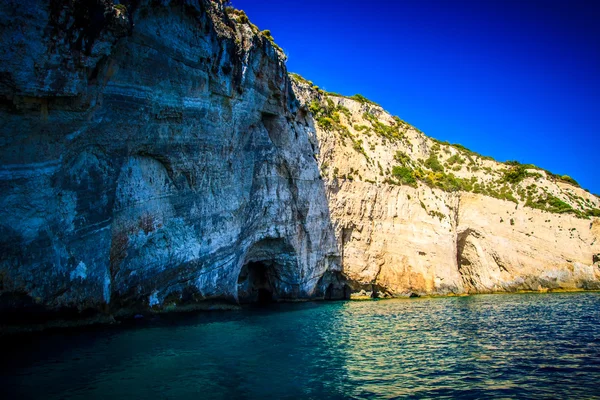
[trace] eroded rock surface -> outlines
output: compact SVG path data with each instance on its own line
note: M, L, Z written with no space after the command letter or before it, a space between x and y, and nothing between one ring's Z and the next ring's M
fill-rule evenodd
M600 269L600 199L575 186L568 177L558 177L532 166L502 164L455 145L438 142L361 97L350 99L320 91L298 76L289 79L283 54L268 34L259 32L241 11L226 10L219 1L200 0L172 1L129 0L116 5L111 0L5 0L0 9L0 155L0 312L5 323L24 315L39 316L130 315L137 312L211 307L218 302L240 303L286 299L408 296L524 290L599 289Z
M220 3L212 1L132 1L116 6L109 1L11 1L4 1L0 11L0 99L1 151L0 182L0 302L4 312L25 307L35 310L93 309L120 314L150 307L159 310L198 304L207 299L237 301L240 270L249 262L268 262L275 298L305 298L324 294L330 281L321 279L326 271L338 271L340 267L323 184L308 137L308 124L291 90L283 55L249 25L230 20Z
M428 294L484 293L521 290L590 289L600 288L600 269L598 258L600 247L600 220L592 215L599 215L600 199L571 183L569 177L559 177L533 166L500 163L459 146L436 141L364 98L347 98L321 91L302 78L295 75L294 88L304 107L312 112L316 136L311 138L319 149L320 170L326 182L329 204L345 274L352 282L354 292L363 296L410 296Z

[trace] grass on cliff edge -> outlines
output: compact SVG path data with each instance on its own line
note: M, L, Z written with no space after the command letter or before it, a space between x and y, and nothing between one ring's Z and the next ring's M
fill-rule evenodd
M433 138L430 138L435 142L440 145L450 146L456 149L465 156L470 159L474 156L484 160L488 160L511 166L505 174L504 181L508 183L516 184L528 177L536 176L536 174L525 171L531 169L543 171L550 181L566 183L576 187L581 187L577 181L568 175L560 175L539 167L533 164L522 164L517 161L513 161L509 160L504 162L499 161L490 156L485 156L479 153L475 152L460 144L456 143L451 143ZM289 73L290 77L296 81L307 85L318 92L327 96L332 96L345 98L353 100L363 104L373 105L383 109L379 104L371 100L360 94L348 96L333 92L328 92L321 89L312 82L303 77L297 73ZM433 166L434 172L443 172L443 168L436 160L428 159L427 162ZM422 133L419 129L394 116L394 119L415 129L417 132ZM374 121L375 118L366 113L366 117L373 125L379 121ZM450 164L454 164L458 159L449 161ZM381 123L383 130L388 127ZM383 136L387 136L387 132L383 132ZM507 196L498 196L504 198Z
M543 178L542 174L531 170L545 171L547 179L554 182L559 181L578 187L578 183L568 176L555 174L531 164L521 164L515 160L503 163L506 167L499 178L491 182L479 182L475 176L469 178L459 178L451 172L447 172L446 168L456 171L460 170L465 166L470 170L476 171L481 168L475 163L474 158L496 161L491 157L482 156L461 145L440 141L432 138L434 144L431 148L431 153L426 160L419 160L415 163L411 161L409 156L401 152L394 157L398 164L387 171L380 171L382 176L389 175L383 182L389 184L417 187L419 182L430 187L435 187L448 192L461 191L470 192L512 202L518 205L522 202L524 206L554 213L569 213L581 218L588 218L592 216L600 216L600 210L580 203L581 211L564 201L547 193L538 193L517 189L517 185L527 178ZM349 131L348 127L341 122L340 115L345 114L350 118L350 111L340 104L336 106L329 96L342 97L354 100L362 104L380 106L361 95L343 96L323 91L297 73L290 73L290 79L307 86L319 94L308 107L318 125L326 131L339 133L344 146L347 139L351 139L353 149L364 155L370 165L373 162L363 148L363 141ZM367 110L363 113L363 117L371 126L353 126L360 133L373 133L391 141L406 139L403 130L412 127L396 116L392 125L385 124ZM440 151L449 152L446 146L453 147L457 152L442 163L438 157ZM342 177L353 180L352 172Z
M284 58L288 58L283 50L275 41L270 31L271 30L261 30L255 25L251 22L246 14L243 10L239 10L230 5L230 1L226 1L222 3L226 6L225 11L228 17L240 24L245 24L249 25L253 33L262 37L268 40L274 48L278 50Z
M312 88L326 95L345 98L353 100L363 104L367 104L379 107L383 109L381 105L371 100L360 94L349 96L333 92L328 92L321 89L312 82L303 77L297 73L289 73L291 78L299 82L306 84ZM533 164L521 164L517 161L506 160L503 164L522 167L526 169L536 169L545 172L549 178L554 181L559 181L570 184L577 187L580 187L579 183L574 179L567 175L560 175L539 167ZM479 153L475 152L460 144L456 143L452 143L445 141L441 141L431 137L432 140L441 145L445 145L453 147L467 155L476 156L485 160L489 160L501 163L503 163L490 156L485 156ZM424 133L413 125L409 124L395 116L394 118L412 127L419 132ZM512 179L521 180L527 176L522 174L521 176L516 176Z

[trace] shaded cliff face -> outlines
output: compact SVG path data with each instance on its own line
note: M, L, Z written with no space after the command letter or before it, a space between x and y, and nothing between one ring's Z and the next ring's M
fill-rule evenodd
M192 305L206 299L253 300L260 289L268 290L273 298L303 298L321 294L339 266L325 193L310 142L306 114L298 109L281 55L266 38L256 34L249 25L230 20L218 2L202 1L123 2L128 7L114 6L108 1L28 1L5 1L0 11L0 38L4 44L0 54L0 123L1 127L0 206L0 305L4 311L21 307L33 310L92 309L123 313L145 308L164 309Z
M479 293L502 291L564 289L600 289L600 220L590 215L599 215L600 202L597 197L570 183L568 177L558 177L532 166L499 163L458 146L435 141L401 120L386 113L382 108L363 99L350 99L322 92L300 77L295 76L294 89L305 108L312 112L316 135L312 138L319 150L320 169L326 183L330 210L335 229L344 272L353 283L354 292L364 295L403 296L428 294Z

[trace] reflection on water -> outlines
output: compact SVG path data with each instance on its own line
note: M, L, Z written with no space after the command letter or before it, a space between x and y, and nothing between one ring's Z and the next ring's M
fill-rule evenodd
M360 398L600 398L600 294L596 293L559 294L482 295L472 297L273 305L268 309L255 309L223 313L212 313L142 322L134 326L24 338L20 343L4 343L0 382L7 398L141 398L236 398L245 399L282 398Z

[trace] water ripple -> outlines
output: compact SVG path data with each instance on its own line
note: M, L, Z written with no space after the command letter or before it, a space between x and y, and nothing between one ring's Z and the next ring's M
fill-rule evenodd
M146 322L137 326L29 337L21 342L4 343L0 382L9 398L79 399L104 398L136 398L343 399L449 398L481 399L539 398L600 398L600 296L596 293L560 294L487 295L453 298L275 305L269 309L207 314Z

